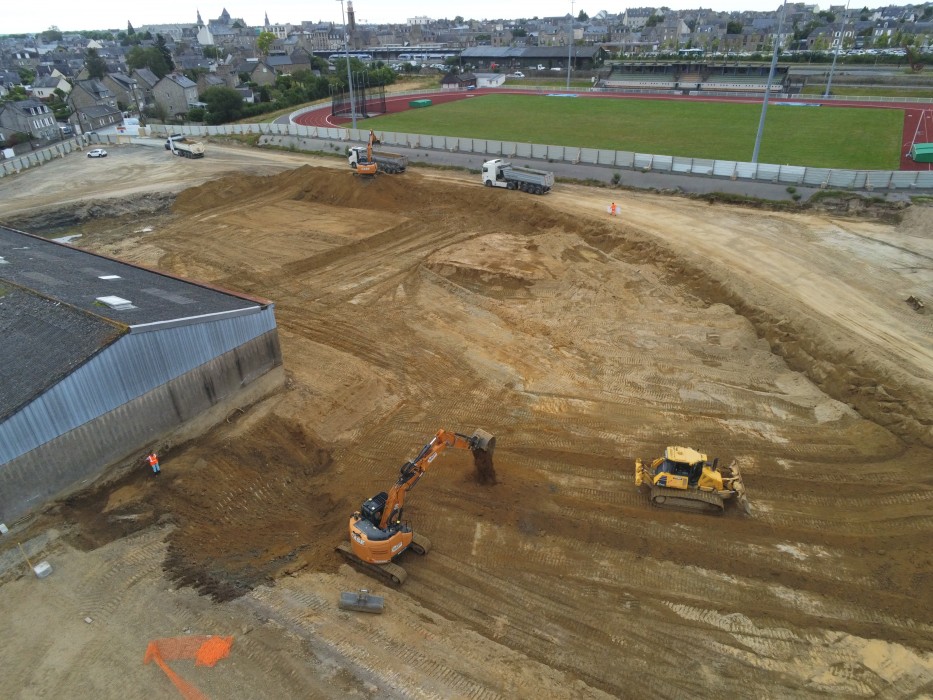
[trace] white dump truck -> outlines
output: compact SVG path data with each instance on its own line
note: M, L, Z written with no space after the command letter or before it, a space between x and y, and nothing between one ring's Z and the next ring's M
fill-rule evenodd
M372 146L381 142L371 130L367 146L353 146L348 149L348 163L350 167L361 172L360 165L375 162L378 167L378 171L390 174L398 174L404 172L408 165L408 157L404 155L390 152L373 150Z
M182 134L176 134L168 137L165 144L165 149L170 150L176 155L191 158L200 158L204 157L205 149L203 143L189 139Z
M499 159L494 159L483 163L482 179L485 186L490 187L504 187L510 189L515 189L536 194L543 194L551 190L554 183L554 176L552 172L525 167L513 166L510 162Z

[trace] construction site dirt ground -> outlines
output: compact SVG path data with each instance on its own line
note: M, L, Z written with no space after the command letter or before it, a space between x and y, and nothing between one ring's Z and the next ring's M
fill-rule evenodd
M65 158L0 181L0 222L29 231L80 234L73 245L274 301L287 376L282 390L229 416L196 441L161 444L162 477L153 477L141 459L19 524L0 542L6 562L0 592L2 693L6 697L179 697L165 673L142 660L149 640L190 635L233 636L231 653L211 669L182 658L168 665L211 698L269 698L932 697L933 691L933 218L930 208L914 205L897 224L828 211L776 212L561 183L546 197L481 187L477 174L424 170L362 181L337 160L212 143L204 160L176 159L160 148L113 147L107 159ZM429 556L402 555L408 582L393 590L350 567L334 552L360 502L385 489L439 427L468 434L480 427L496 435L495 486L476 482L470 453L451 449L434 463L407 501L406 518L434 543ZM685 445L741 465L753 512L715 516L659 510L633 484L633 460L658 456L667 445ZM339 593L363 588L386 598L384 615L338 610ZM17 558L16 540L54 568L41 580ZM606 215L613 198L621 215Z

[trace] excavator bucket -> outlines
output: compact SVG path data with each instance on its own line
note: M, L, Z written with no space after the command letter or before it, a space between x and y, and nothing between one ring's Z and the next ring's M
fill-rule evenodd
M483 450L491 455L495 448L496 439L494 435L482 429L476 429L470 438L474 450Z

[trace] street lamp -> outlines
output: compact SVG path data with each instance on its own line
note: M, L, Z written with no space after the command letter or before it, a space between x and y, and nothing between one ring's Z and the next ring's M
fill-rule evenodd
M838 56L844 40L845 28L849 8L849 4L847 1L846 9L843 18L839 40L836 46L830 71L824 95L824 99L829 98L832 81L833 76Z
M784 18L787 0L784 0L779 17L779 20L774 40L774 46L772 60L761 112L760 120L753 151L752 159L751 163L757 163L770 92L776 68L782 27Z
M352 124L352 129L357 130L355 99L350 66L350 59L348 49L348 36L344 12L344 0L338 0L341 5L341 10L342 22L344 30L344 46L347 70L348 86L350 94L350 100Z

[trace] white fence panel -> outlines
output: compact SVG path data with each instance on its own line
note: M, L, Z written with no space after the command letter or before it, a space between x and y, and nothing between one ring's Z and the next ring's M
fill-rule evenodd
M490 155L495 156L499 155L503 155L503 143L500 141L486 140L486 148L485 152Z
M870 171L866 173L867 178L865 186L871 189L887 188L891 181L892 172L882 172Z
M540 144L533 144L531 147L531 157L536 159L547 160L548 156L548 146Z
M740 162L735 162L735 175L737 178L750 179L755 179L758 169L758 165L754 163Z
M915 187L929 188L933 188L933 171L918 171L915 183Z
M616 152L613 150L606 150L600 149L597 154L597 161L599 165L611 166L615 165Z
M471 152L476 153L485 154L489 153L487 140L477 139L472 140Z
M445 139L444 148L448 151L454 152L459 151L460 147L459 145L460 139L456 137L446 137Z
M591 164L598 164L599 154L598 149L585 148L581 148L578 160L582 163Z
M779 166L779 181L796 184L802 184L806 169L807 168L799 166L791 166L785 165L783 166Z
M437 150L445 150L446 146L447 137L443 136L430 136L430 148Z
M664 155L654 155L652 158L652 169L668 172L671 171L673 163L673 157Z
M803 178L802 184L819 187L824 185L828 180L832 171L831 169L819 168L806 168Z
M514 148L512 152L512 157L532 158L532 148L531 144L518 143L514 144Z
M713 169L711 174L715 176L726 177L732 178L736 173L736 163L732 161L715 160L717 161L713 161Z
M651 170L652 168L653 156L649 154L640 154L636 153L634 154L633 164L635 168L643 170Z
M672 160L671 167L671 171L677 173L691 173L693 166L693 159L689 158L678 157L674 156Z
M854 188L860 186L855 171L839 170L835 170L830 173L828 179L827 186L831 188Z
M780 172L780 168L781 166L773 164L763 164L759 163L756 172L755 179L763 181L768 181L777 182Z
M634 168L635 166L635 154L632 152L619 152L617 151L615 155L615 167Z
M561 146L549 146L545 146L545 153L543 157L544 159L556 161L565 161L567 148Z
M908 188L913 187L916 180L917 172L901 171L892 173L892 175L889 187L895 188Z
M697 158L692 159L691 172L696 175L709 176L714 173L716 161L709 159L704 159Z

